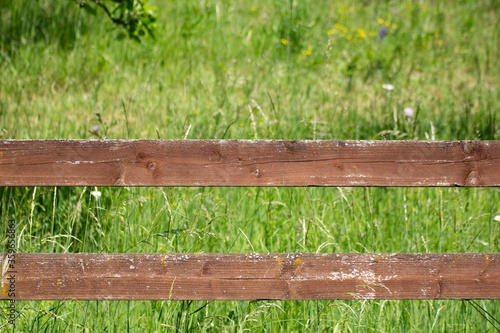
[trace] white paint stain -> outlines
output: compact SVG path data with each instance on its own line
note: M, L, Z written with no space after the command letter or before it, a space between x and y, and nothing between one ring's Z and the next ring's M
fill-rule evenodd
M363 281L361 282L368 284L379 283L390 280L397 277L399 275L386 275L384 276L380 275L376 275L372 270L366 270L360 271L356 269L352 269L350 273L338 272L332 272L330 277L326 277L331 280L336 281L343 281L351 279L358 279Z

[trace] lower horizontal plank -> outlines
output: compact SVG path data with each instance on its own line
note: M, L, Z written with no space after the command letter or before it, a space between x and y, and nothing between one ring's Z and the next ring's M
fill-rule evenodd
M329 299L500 299L500 253L477 254L397 254L306 254L294 253L272 254L97 254L91 253L69 254L33 254L16 254L10 264L7 254L3 255L1 290L0 299L35 300L245 300L271 299L294 300Z

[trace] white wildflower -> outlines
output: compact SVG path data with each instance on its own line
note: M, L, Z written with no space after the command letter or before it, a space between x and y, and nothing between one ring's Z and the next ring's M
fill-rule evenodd
M383 84L382 87L384 89L390 91L394 89L394 86L391 84Z

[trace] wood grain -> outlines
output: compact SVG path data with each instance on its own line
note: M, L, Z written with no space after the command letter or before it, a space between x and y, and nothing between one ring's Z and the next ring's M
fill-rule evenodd
M2 140L0 144L0 186L500 186L500 141L251 141L229 140Z
M15 281L16 299L21 300L202 300L246 300L269 299L294 300L335 299L500 299L500 254L285 254L79 254L16 254ZM7 294L10 284L8 277L13 274L3 270L1 299L8 299Z

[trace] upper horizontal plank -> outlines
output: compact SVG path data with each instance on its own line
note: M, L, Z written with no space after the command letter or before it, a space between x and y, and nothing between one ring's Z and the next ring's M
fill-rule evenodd
M256 141L234 140L0 140L0 186L500 186L500 141L292 141L266 140Z
M64 254L20 253L10 262L8 256L3 256L0 300L14 297L18 300L245 300L271 299L294 300L332 299L500 299L500 253L426 254L419 253L365 254L319 254L297 253L267 254L166 254L92 253Z

